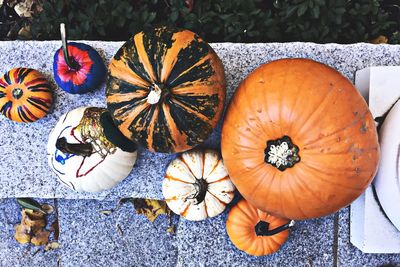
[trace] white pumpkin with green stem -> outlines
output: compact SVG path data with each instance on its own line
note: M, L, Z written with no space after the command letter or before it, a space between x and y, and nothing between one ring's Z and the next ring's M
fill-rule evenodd
M103 108L91 107L80 107L67 113L62 116L50 134L47 149L50 168L55 172L63 183L76 191L97 192L111 188L128 176L134 165L137 157L136 144L125 138L114 125L110 116L107 110Z
M168 206L173 212L180 215L189 220L197 221L216 216L223 212L227 204L231 202L234 196L234 192L235 188L229 177L222 160L221 156L216 151L208 150L193 150L182 154L171 162L168 166L163 184L162 191Z

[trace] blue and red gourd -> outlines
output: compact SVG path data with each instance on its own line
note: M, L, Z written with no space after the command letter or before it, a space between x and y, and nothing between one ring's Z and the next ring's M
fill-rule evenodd
M102 59L98 52L89 45L81 43L71 42L67 44L62 32L63 43L63 47L57 50L54 56L53 68L55 81L65 91L72 94L83 94L93 90L100 86L105 79L106 73L106 68Z

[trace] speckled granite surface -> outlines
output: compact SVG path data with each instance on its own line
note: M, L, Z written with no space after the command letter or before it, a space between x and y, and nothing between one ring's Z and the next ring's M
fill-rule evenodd
M0 267L29 267L33 266L48 267L56 267L60 254L60 250L54 250L45 252L42 248L40 249L31 245L21 245L16 242L14 238L14 225L20 223L21 219L21 208L14 199L0 199ZM46 203L53 204L53 202L47 199Z
M61 233L60 240L62 247L60 251L61 261L61 267L92 266L175 266L177 255L176 240L175 236L169 234L166 230L169 226L167 216L161 215L152 224L145 216L135 214L134 208L131 204L127 203L117 211L108 216L103 215L98 211L111 209L115 207L116 202L98 201L94 200L90 201L80 200L60 200L58 205L59 211L60 229Z
M349 228L350 220L350 216L349 211L351 209L347 208L339 211L338 248L338 266L348 267L359 266L400 266L400 254L371 254L363 253L350 242L350 226Z
M13 67L21 66L35 68L43 72L53 83L56 97L54 108L50 114L42 120L28 125L15 123L0 116L0 188L0 197L11 197L26 196L46 198L93 199L114 199L131 196L161 198L161 183L166 165L172 156L141 151L138 162L130 176L113 189L100 193L95 194L75 193L58 182L55 175L51 173L47 165L46 150L47 137L51 129L62 114L76 107L86 105L105 106L104 86L95 92L84 95L70 95L55 86L52 77L52 69L51 64L54 51L61 45L59 41L38 42L34 41L25 42L19 41L12 42L0 42L0 74ZM242 79L260 64L276 59L288 57L304 57L314 59L332 66L351 79L356 70L375 65L400 65L400 46L360 44L348 45L341 45L331 44L321 45L309 43L263 44L244 44L218 43L212 45L222 60L226 71L228 91L228 100ZM97 49L104 58L107 63L121 45L121 42L95 42L88 43ZM210 146L217 146L219 142L219 127L206 143Z
M67 266L91 267L157 266L302 266L350 266L400 266L400 254L364 254L352 245L349 240L349 211L348 207L337 214L318 219L299 222L294 226L287 241L277 253L270 256L252 257L236 249L229 239L225 230L226 212L219 216L202 222L192 222L181 219L177 225L176 235L172 235L166 232L169 222L165 216L159 216L153 225L144 216L135 214L134 210L130 203L126 203L117 211L108 216L102 215L99 211L115 208L118 201L79 200L58 200L58 207L60 226L60 249L46 252L30 245L19 245L13 238L13 226L21 221L20 208L14 199L0 199L0 267L18 266L49 266L56 267L60 263L62 267ZM337 236L335 232L335 217L339 218ZM38 200L42 202L52 203L51 200Z
M62 266L266 266L333 266L377 266L400 263L400 255L381 255L363 254L349 243L348 208L338 214L338 236L335 236L334 215L319 219L300 222L295 226L289 239L279 252L271 256L257 258L248 256L234 248L225 232L226 213L213 219L197 223L181 220L176 237L170 237L163 230L166 226L165 221L159 219L153 226L144 217L136 215L129 205L108 217L102 215L97 211L114 207L118 198L133 196L138 197L161 198L161 184L165 167L173 155L154 154L141 150L136 167L128 178L111 190L95 194L76 193L60 184L47 166L46 147L48 133L61 115L69 110L82 105L105 106L104 87L97 91L83 96L70 95L55 87L52 76L51 63L53 54L61 42L0 42L0 74L13 67L24 66L38 69L47 75L54 85L56 97L54 109L46 118L29 125L13 123L0 115L0 266L56 266L60 257ZM354 72L367 66L400 64L400 46L359 44L349 45L298 43L274 44L212 44L225 66L228 85L228 100L243 78L260 64L276 59L288 57L305 57L314 59L334 67L352 80ZM35 248L18 245L13 238L13 226L20 221L20 210L14 199L1 199L19 196L50 198L60 198L59 207L61 231L61 249L49 252L35 254ZM87 42L96 48L107 62L122 43L118 42ZM206 143L207 146L218 147L220 131L219 126ZM118 222L123 232L123 237L115 227ZM103 201L89 200L71 200L67 199L98 199Z
M236 248L230 241L225 229L225 225L227 212L217 217L200 222L193 222L185 220L181 220L177 233L178 255L178 262L177 266L333 266L333 259L335 256L333 252L334 234L334 225L333 216L301 222L298 222L293 228L287 241L278 252L269 256L258 257L250 256Z

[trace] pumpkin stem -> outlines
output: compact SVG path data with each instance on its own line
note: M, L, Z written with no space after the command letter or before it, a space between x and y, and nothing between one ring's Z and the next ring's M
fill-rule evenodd
M271 140L267 141L267 146L264 151L265 155L264 161L268 164L270 164L278 169L278 170L283 171L288 168L290 168L300 161L299 150L298 146L293 143L290 137L286 135L282 137L275 140Z
M66 34L67 36L65 24L61 22L60 27L60 31L62 43L62 47L64 59L69 68L74 70L78 70L79 68L80 67L78 63L69 56L67 39Z
M16 99L18 99L22 97L23 93L22 89L18 88L14 88L12 91L12 96Z
M256 235L259 236L271 236L281 232L287 230L295 225L295 221L293 220L292 220L286 224L283 225L271 230L269 230L269 223L264 221L260 221L256 224L255 229Z
M158 85L155 82L151 88L151 90L147 97L147 102L152 105L158 103L161 97L162 92L162 88Z
M198 204L204 201L208 188L208 184L206 180L202 178L200 179L196 179L196 181L193 185L195 186L196 192L194 196L192 198L196 199L197 203L195 204Z
M90 156L93 152L93 148L92 144L88 143L78 144L74 144L68 143L65 137L62 137L56 140L56 148L65 154L72 154L82 156Z

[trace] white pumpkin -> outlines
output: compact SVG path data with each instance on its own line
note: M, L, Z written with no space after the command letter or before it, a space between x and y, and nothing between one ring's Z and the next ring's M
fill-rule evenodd
M123 137L116 129L107 113L106 109L93 107L80 107L65 114L61 117L49 136L47 148L48 156L48 160L50 167L58 176L62 183L77 191L97 192L111 188L129 175L135 163L137 156L136 145ZM119 146L118 148L111 140Z
M381 153L381 159L379 169L374 180L375 189L380 203L386 214L399 231L400 229L400 176L400 116L400 101L396 103L388 114L383 123L379 134Z
M235 187L231 181L225 168L221 156L216 151L210 150L194 150L184 153L170 163L167 169L165 177L163 181L162 191L168 206L173 212L180 215L189 220L197 221L216 216L223 212L227 204L231 202L234 196Z

